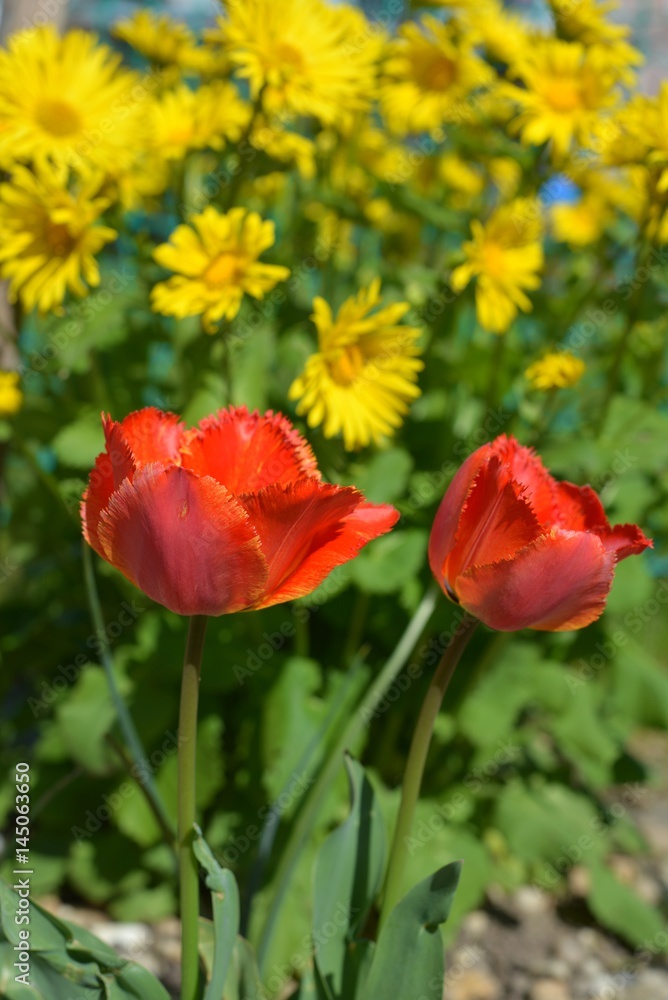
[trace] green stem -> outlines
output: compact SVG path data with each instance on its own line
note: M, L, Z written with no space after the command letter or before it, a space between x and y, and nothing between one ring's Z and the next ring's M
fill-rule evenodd
M465 614L455 633L452 642L446 649L428 688L414 732L407 760L402 788L400 807L396 823L386 879L380 922L381 930L389 914L400 899L406 855L405 841L410 835L435 721L440 710L443 698L461 656L477 624L477 620Z
M193 830L196 819L196 746L198 701L201 663L208 616L195 615L190 620L183 670L179 716L178 743L178 832L182 965L181 1000L198 1000L199 992L198 930L199 916L199 888L198 865L192 848Z
M269 954L272 941L284 899L303 847L317 820L332 783L338 775L345 750L356 743L399 671L409 658L433 611L440 591L431 586L423 598L395 649L348 723L329 755L293 827L279 864L274 881L276 889L272 897L272 903L263 928L258 948L258 960L261 970Z
M84 543L83 550L84 577L90 611L97 637L99 638L101 651L100 658L122 735L138 774L143 775L139 784L160 827L163 832L172 831L166 842L173 847L173 825L156 786L153 777L145 766L147 757L131 716L117 685L108 639L94 575L92 552L88 544Z
M498 389L505 351L506 345L507 333L494 334L496 341L490 353L490 362L489 379L485 399L485 405L487 410L494 409L497 401Z

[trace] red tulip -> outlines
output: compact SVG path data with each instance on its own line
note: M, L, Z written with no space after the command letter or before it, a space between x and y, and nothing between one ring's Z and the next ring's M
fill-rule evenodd
M283 415L250 413L244 407L225 410L203 420L196 429L186 430L176 415L149 407L131 414L119 423L103 416L106 451L98 457L82 502L83 534L94 550L154 600L181 615L217 615L284 602L311 593L335 567L353 558L364 544L388 531L400 516L392 506L369 504L357 489L323 483L310 447Z
M503 435L473 452L456 473L437 512L430 538L429 559L432 572L445 593L475 617L496 630L513 631L524 628L557 631L580 628L597 619L603 611L617 561L653 545L636 525L609 526L600 500L591 487L555 481L532 450L522 446L514 439Z

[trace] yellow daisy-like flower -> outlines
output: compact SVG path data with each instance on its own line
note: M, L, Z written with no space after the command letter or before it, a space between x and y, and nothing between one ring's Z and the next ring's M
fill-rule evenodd
M142 107L148 91L140 85L138 75L119 68L121 57L84 30L72 30L61 38L51 25L21 32L10 38L8 50L0 52L0 161L6 167L15 162L31 160L39 164L53 161L68 164L81 171L91 166L104 170L109 162L117 164L130 162L140 141Z
M493 60L512 65L531 45L538 34L532 25L507 9L500 0L478 0L464 13L464 22L467 28L475 37L476 43L481 44L487 57Z
M21 300L26 310L37 308L42 314L52 310L58 312L68 290L78 296L86 296L89 286L98 286L100 278L99 269L95 256L105 244L116 238L117 232L106 225L97 225L96 221L109 204L109 199L99 195L101 177L90 176L84 181L76 182L72 191L68 189L67 169L44 166L33 173L25 167L15 166L10 182L0 184L0 277L8 280L10 301Z
M587 246L598 241L603 234L606 226L614 217L608 203L596 193L588 192L582 196L580 200L572 204L556 204L551 210L552 227L555 238L559 241L564 242L575 248Z
M236 88L232 84L221 81L215 81L193 90L184 84L166 92L153 102L150 115L151 131L155 150L167 159L181 159L191 150L209 148L221 150L226 140L238 140L249 120L250 114L249 106L239 98Z
M525 376L529 381L534 389L546 391L556 389L572 387L579 382L585 371L585 362L567 351L549 353L528 367L525 372Z
M550 141L555 159L564 158L574 141L587 142L602 111L617 101L616 85L619 78L597 50L587 49L580 44L549 39L534 44L515 65L514 75L520 78L525 87L503 84L502 92L513 98L523 111L513 124L514 130L519 132L523 143L530 145L539 145Z
M279 127L275 122L268 123L262 116L257 116L250 138L251 145L256 149L265 153L270 157L282 163L295 165L300 175L305 179L309 179L315 176L315 144L305 136Z
M380 87L380 103L383 114L391 129L398 134L433 129L461 114L461 104L475 89L488 86L494 78L493 70L474 53L472 41L465 36L459 36L451 23L443 23L428 14L419 23L411 22L403 24L399 30L399 37L390 43Z
M411 306L403 301L379 309L381 281L377 279L367 288L345 301L334 318L330 306L323 298L315 298L313 318L318 332L319 350L308 359L304 370L289 389L289 399L298 400L297 414L306 414L310 428L322 425L325 437L342 435L346 450L361 448L371 443L380 444L383 438L394 433L408 411L408 403L421 395L416 383L418 373L423 367L417 343L421 330L399 324Z
M601 52L619 72L620 77L630 84L635 77L631 67L642 65L644 60L642 54L627 42L631 32L628 26L613 23L607 19L607 15L618 8L619 4L612 0L606 0L600 3L596 0L548 0L553 12L558 35L566 40L582 42L585 46L599 48Z
M538 273L543 266L543 253L541 241L542 225L536 210L536 203L528 199L518 199L498 208L485 225L474 219L471 224L473 239L462 246L467 261L455 269L451 276L451 287L458 293L476 276L476 309L478 321L485 329L498 334L505 332L517 315L518 310L531 311L532 304L525 292L539 288L540 280Z
M171 235L170 241L157 247L153 256L160 265L177 273L169 279L154 286L151 295L151 304L155 312L180 317L202 315L204 330L214 333L216 323L222 319L232 320L237 314L244 294L260 299L280 281L288 279L290 272L287 267L259 263L258 257L275 242L274 224L243 208L235 208L223 215L209 205L203 212L192 217L189 225L179 225Z
M195 37L186 24L174 20L166 14L157 14L150 10L136 10L131 17L117 23L110 32L113 36L125 42L151 62L160 65L182 65L182 61L195 46Z
M23 394L20 388L20 379L17 372L9 371L0 371L0 417L11 416L20 409L23 402Z
M318 0L223 0L227 18L219 21L219 37L241 77L248 79L252 98L262 95L264 110L271 112L287 111L314 116L326 124L346 122L352 114L368 107L375 90L377 61L382 43L378 30L372 27L361 12L345 4L330 5ZM211 31L207 37L216 40Z

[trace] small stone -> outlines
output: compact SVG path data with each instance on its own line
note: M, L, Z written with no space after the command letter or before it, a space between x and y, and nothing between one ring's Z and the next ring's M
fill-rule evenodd
M578 939L570 935L562 938L557 944L556 950L558 956L572 968L579 968L585 954L584 948Z
M468 938L475 940L480 940L487 934L490 924L490 919L488 914L481 910L477 910L469 914L464 920L462 926L463 934Z
M572 895L579 898L584 898L589 894L591 887L591 876L589 870L585 867L581 865L576 865L568 872L568 883L569 889Z
M531 1000L570 1000L570 993L566 984L559 980L551 978L537 980L532 987L530 995Z
M137 923L126 923L96 922L90 928L92 933L109 946L127 955L135 955L146 950L151 942L152 936L149 928L145 924Z
M570 973L570 968L568 963L558 958L552 958L546 960L543 964L545 976L557 980L568 980Z
M551 901L548 894L532 886L523 886L513 895L513 901L518 911L524 916L528 917L547 912L551 906Z
M454 969L446 975L445 986L445 1000L500 1000L501 994L501 984L489 973L474 969L470 969L458 975L453 975Z

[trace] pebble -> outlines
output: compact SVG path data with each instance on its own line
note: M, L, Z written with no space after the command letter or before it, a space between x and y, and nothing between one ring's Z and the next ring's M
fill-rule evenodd
M546 979L535 980L530 995L531 1000L571 1000L570 996L570 992L567 986L563 981L552 978Z
M464 935L468 938L475 940L480 940L487 934L490 924L490 918L488 914L481 910L477 910L467 915L462 924L462 930Z
M532 917L540 913L544 913L551 909L552 901L548 894L532 886L523 886L514 893L513 901L518 911L524 916Z
M449 984L446 976L446 989L445 996L446 1000L500 1000L501 994L501 984L490 974L476 969L472 969L464 972Z

